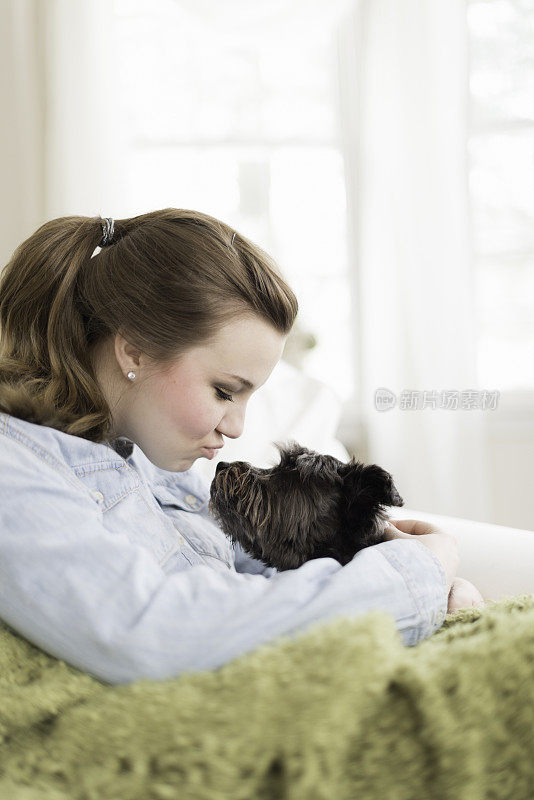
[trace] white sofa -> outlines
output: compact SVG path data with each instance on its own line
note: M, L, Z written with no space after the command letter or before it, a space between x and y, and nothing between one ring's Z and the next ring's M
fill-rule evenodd
M350 457L344 445L335 437L342 409L340 399L329 386L303 373L284 361L280 361L264 386L251 397L248 406L244 432L238 440L226 440L224 447L213 461L199 459L193 466L206 480L211 481L218 461L245 460L259 467L268 467L278 462L278 452L272 442L293 440L318 452L330 454L346 462ZM460 557L458 575L472 582L487 601L523 593L534 593L534 532L429 513L403 507L389 509L393 519L418 519L430 521L457 537Z
M486 601L499 599L523 593L534 593L534 532L520 529L413 510L404 507L391 509L390 516L395 519L419 519L429 521L450 532L457 538L460 559L458 575L472 582L479 590Z

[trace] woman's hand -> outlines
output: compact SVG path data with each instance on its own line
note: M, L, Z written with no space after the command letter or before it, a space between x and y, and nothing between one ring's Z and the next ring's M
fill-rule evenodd
M485 606L485 601L478 589L470 582L460 577L456 577L453 582L449 596L447 614L462 608L468 608L474 606Z
M433 524L418 520L389 520L384 535L385 541L398 538L421 542L436 556L443 566L446 576L448 593L450 593L459 565L459 556L456 538L451 534L445 532Z

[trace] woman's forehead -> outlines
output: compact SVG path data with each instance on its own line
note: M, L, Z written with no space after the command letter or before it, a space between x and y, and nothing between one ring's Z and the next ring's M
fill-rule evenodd
M250 362L251 367L260 360L270 361L279 359L284 347L286 336L261 320L242 320L223 327L206 352L207 358L217 360L219 367L231 374L242 375L240 371L242 363Z
M248 389L252 388L248 384L255 388L266 381L270 373L282 355L286 337L273 329L265 327L252 333L241 326L228 335L228 330L209 344L190 354L191 360L204 372L216 373L236 383L242 383Z

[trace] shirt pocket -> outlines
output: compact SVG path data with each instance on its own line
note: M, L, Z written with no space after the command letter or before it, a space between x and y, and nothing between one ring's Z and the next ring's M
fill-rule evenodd
M187 543L192 550L186 554L194 558L194 563L208 563L219 568L234 569L234 553L231 541L216 524L204 515L195 513L207 508L208 501L180 487L154 486L150 488L164 513L171 518L179 534Z

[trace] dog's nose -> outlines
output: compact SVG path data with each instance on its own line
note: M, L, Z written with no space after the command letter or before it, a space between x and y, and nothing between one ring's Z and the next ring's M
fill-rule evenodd
M224 468L228 466L228 462L222 462L222 461L217 463L216 470L215 474L217 474L221 468Z

